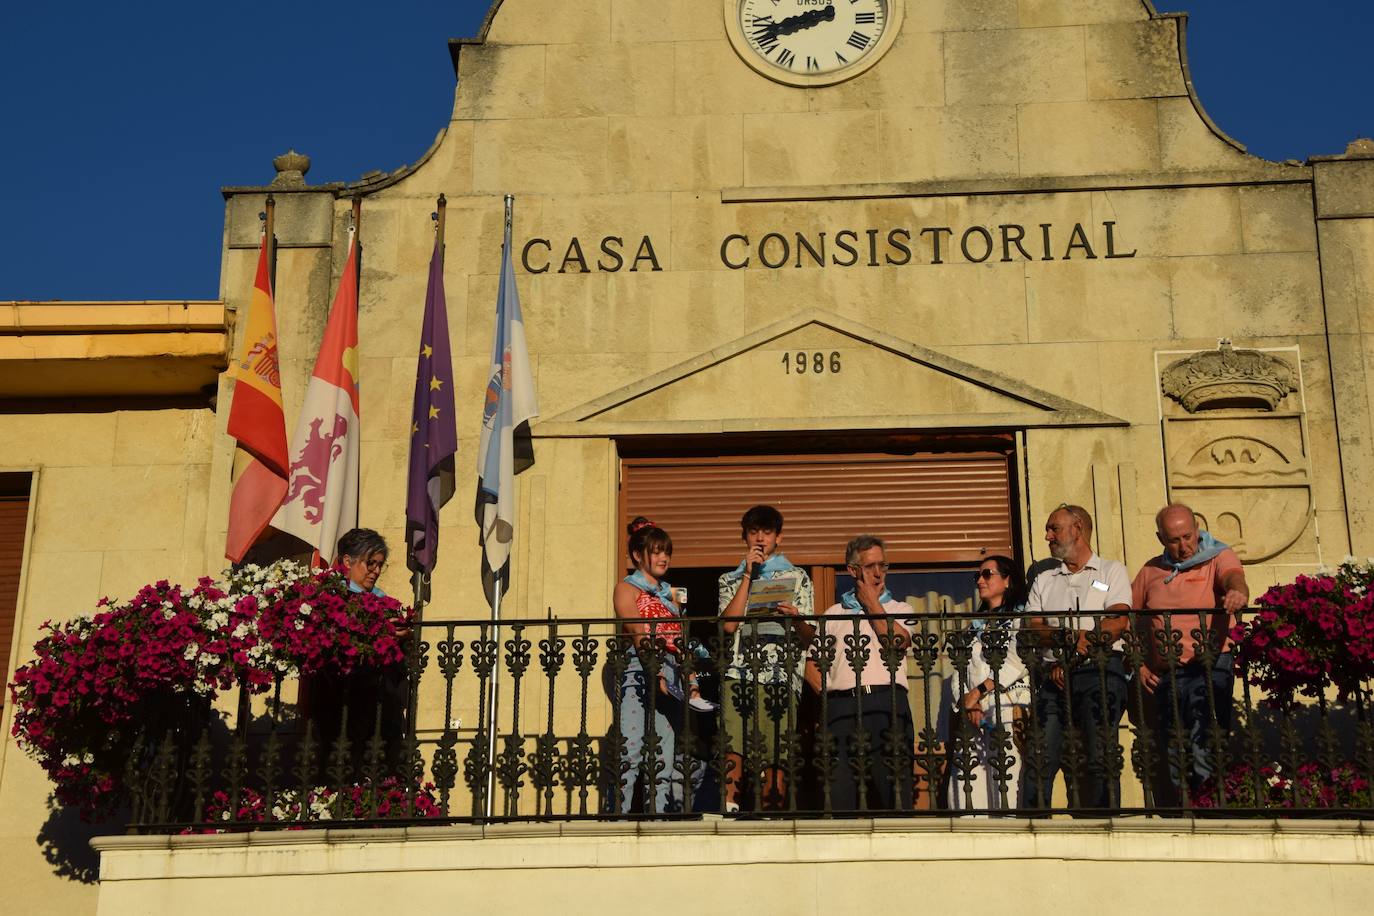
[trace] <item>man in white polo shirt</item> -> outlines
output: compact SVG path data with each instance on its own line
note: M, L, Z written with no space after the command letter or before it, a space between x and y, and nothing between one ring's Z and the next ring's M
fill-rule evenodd
M821 639L813 643L804 676L812 689L825 694L824 732L835 742L829 785L829 811L842 814L868 810L911 811L914 774L909 752L914 748L914 727L907 695L904 660L892 671L885 662L882 649L884 641L904 659L910 646L913 608L893 596L886 588L887 564L884 541L872 535L860 535L848 541L845 563L856 584L820 617ZM834 658L824 676L817 663L822 642L833 640Z
M1045 528L1049 550L1058 563L1042 571L1033 581L1026 607L1030 627L1048 637L1052 629L1072 630L1075 649L1067 655L1067 670L1053 650L1046 648L1047 675L1038 685L1034 699L1035 721L1044 740L1044 754L1037 759L1034 746L1027 756L1025 796L1027 808L1050 807L1054 776L1063 767L1067 728L1075 729L1081 758L1065 768L1070 804L1081 808L1102 809L1120 807L1120 775L1106 764L1107 740L1113 741L1125 707L1127 688L1121 635L1128 626L1127 612L1132 599L1130 575L1121 562L1099 558L1091 548L1092 519L1084 508L1074 505L1062 505L1049 515ZM1100 629L1115 639L1105 665L1100 665L1089 656L1088 633ZM1081 615L1077 612L1121 611L1111 616Z

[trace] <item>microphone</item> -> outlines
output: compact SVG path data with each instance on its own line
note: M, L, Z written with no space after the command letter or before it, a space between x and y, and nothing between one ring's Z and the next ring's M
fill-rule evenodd
M763 564L754 561L750 568L750 577L751 581L757 581L761 578L763 571Z

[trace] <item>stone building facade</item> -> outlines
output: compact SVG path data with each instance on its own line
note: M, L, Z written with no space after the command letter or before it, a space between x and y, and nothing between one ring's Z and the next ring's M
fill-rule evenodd
M843 489L856 463L894 462L948 514L935 534L923 530L920 506L865 502L852 526L899 531L897 559L914 590L960 599L939 576L965 569L987 550L1012 550L1025 564L1043 556L1042 520L1059 503L1080 503L1095 515L1098 552L1136 568L1157 551L1152 515L1167 500L1187 501L1216 535L1237 547L1255 588L1374 547L1374 144L1356 143L1342 156L1276 164L1253 157L1209 120L1189 81L1182 16L1159 14L1148 0L864 0L872 15L831 41L825 3L800 6L786 29L759 29L748 0L496 0L478 38L450 43L458 83L452 118L416 164L346 184L310 184L291 160L270 186L227 188L221 296L228 314L248 305L265 194L276 198L278 311L288 426L300 401L341 267L352 199L361 198L362 522L401 543L412 387L436 197L447 197L446 282L457 384L459 497L445 509L431 614L484 617L474 526L469 511L496 296L505 194L515 194L514 255L540 406L533 468L518 478L520 510L507 617L602 616L622 565L624 520L640 507L673 521L688 584L735 560L730 520L759 497L780 502L809 565L839 567L844 533L806 516L828 481ZM160 577L191 577L221 567L233 447L224 430L233 385L222 377L200 402L169 404L151 389L85 409L45 409L61 388L3 392L23 406L0 416L0 470L33 473L31 521L14 645L31 645L41 620L89 611L96 599ZM20 903L69 897L67 910L91 910L93 897L54 877L33 843L44 818L42 774L8 741L0 759L0 848L24 881ZM688 494L705 466L722 482L741 464L758 471L759 488L711 505L711 531L666 494ZM786 497L791 473L840 462L841 470ZM975 460L995 478L979 490L962 469ZM404 595L405 565L396 562L381 584ZM0 380L14 360L41 358L18 349L0 359ZM24 331L16 316L0 345Z

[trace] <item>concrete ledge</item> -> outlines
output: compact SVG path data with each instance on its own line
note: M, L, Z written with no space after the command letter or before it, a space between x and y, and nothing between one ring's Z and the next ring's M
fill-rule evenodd
M361 915L395 907L402 886L406 900L440 900L460 912L549 912L603 916L612 900L656 899L689 900L694 911L730 911L739 907L742 886L769 895L750 904L761 911L820 915L840 911L893 912L910 903L909 889L919 888L923 908L966 905L971 887L1016 889L1019 915L1079 913L1101 905L1103 888L1120 887L1125 867L1133 885L1187 888L1187 913L1211 912L1232 903L1242 888L1251 914L1359 912L1374 892L1374 825L1359 822L1177 819L1049 820L932 818L812 821L713 819L697 821L585 822L295 831L174 837L104 837L91 842L101 854L100 916L155 912L195 912L201 916L237 916L245 900L311 901L312 910ZM1141 916L1157 913L1152 895L1114 895L1113 911Z

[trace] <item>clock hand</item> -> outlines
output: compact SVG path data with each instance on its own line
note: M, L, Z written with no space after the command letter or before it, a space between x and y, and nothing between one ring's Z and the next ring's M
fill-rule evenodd
M772 23L767 23L757 27L757 38L761 41L795 33L815 26L824 21L834 21L836 13L833 6L828 6L822 9L813 10Z

